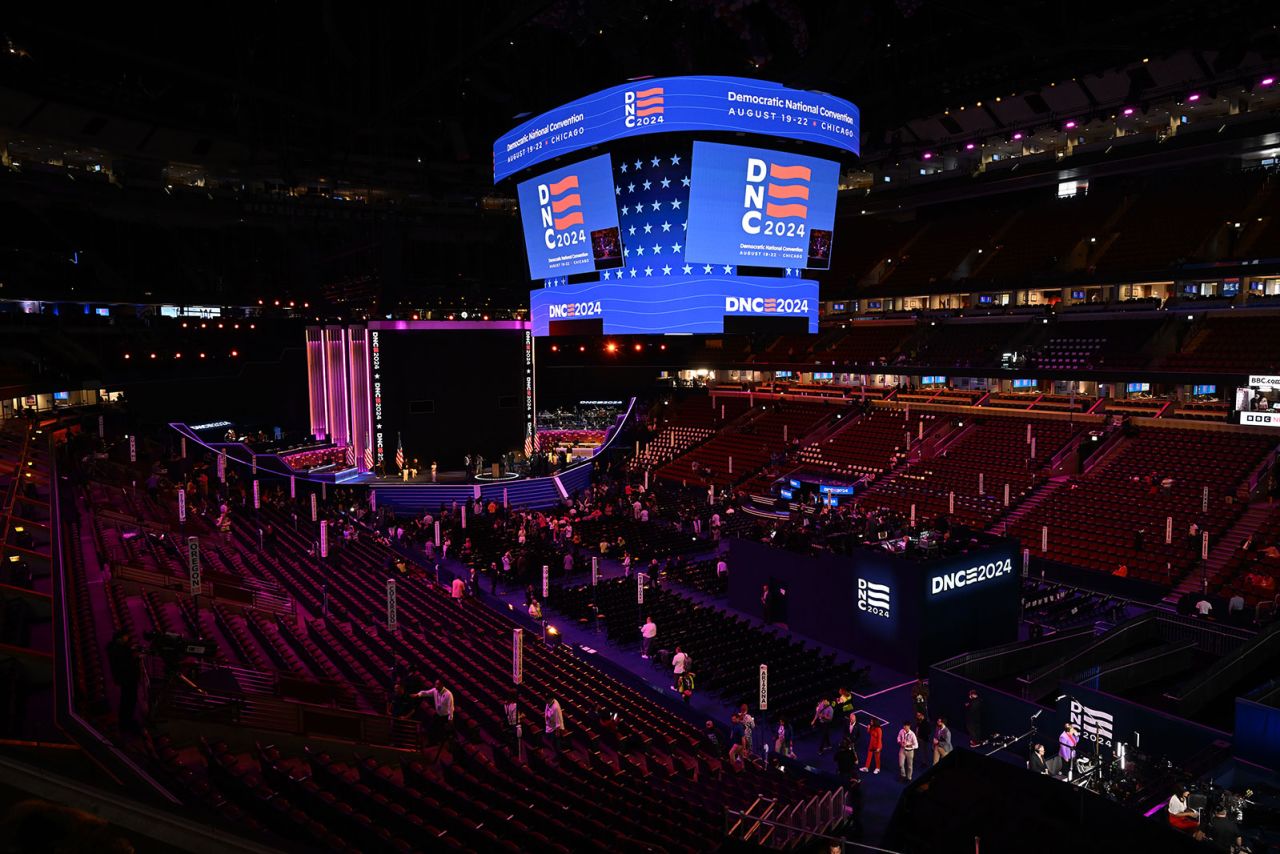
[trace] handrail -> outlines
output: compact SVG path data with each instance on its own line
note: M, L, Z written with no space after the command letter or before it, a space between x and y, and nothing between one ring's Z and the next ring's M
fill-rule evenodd
M841 851L851 848L863 851L881 852L879 854L904 854L899 851L851 841L844 838L824 833L808 830L784 823L769 819L757 819L738 810L726 809L726 823L732 818L752 820L764 825L798 834L811 839L819 839L827 842Z

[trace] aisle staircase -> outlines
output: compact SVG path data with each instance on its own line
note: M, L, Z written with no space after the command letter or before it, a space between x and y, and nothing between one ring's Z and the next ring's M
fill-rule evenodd
M1248 536L1259 528L1274 508L1264 500L1250 505L1230 529L1229 529L1211 545L1207 565L1203 571L1198 564L1179 582L1163 600L1166 604L1176 605L1180 598L1188 592L1201 592L1205 578L1211 579L1215 577L1224 569L1234 552ZM1175 530L1175 537L1180 534Z

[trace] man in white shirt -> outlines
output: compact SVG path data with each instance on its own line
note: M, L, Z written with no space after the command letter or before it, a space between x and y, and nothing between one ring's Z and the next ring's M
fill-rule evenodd
M433 701L435 714L432 724L432 728L437 737L441 736L448 737L452 732L454 712L454 697L451 691L444 686L442 680L437 679L433 688L421 691L413 696L420 698L428 698Z
M717 577L721 579L727 576L728 569L726 560L721 556L716 565Z
M645 624L641 627L642 641L642 659L649 659L653 641L656 637L657 632L657 628L651 616L647 616Z
M672 660L674 679L675 683L679 681L679 677L684 673L688 662L688 657L682 650L681 645L676 645L675 649L675 653ZM675 690L674 684L671 689Z
M564 728L563 712L557 699L551 696L548 700L544 710L545 728L546 737L555 751L559 753L561 749L561 733Z
M1195 609L1201 617L1207 617L1209 616L1213 606L1206 598L1198 601L1195 605Z
M911 721L906 721L902 726L897 736L897 742L899 746L899 765L901 782L910 782L913 772L914 755L919 746L917 737L911 726Z

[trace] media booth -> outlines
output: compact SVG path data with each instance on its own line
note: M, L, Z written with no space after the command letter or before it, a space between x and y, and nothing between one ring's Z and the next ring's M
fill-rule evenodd
M762 591L767 584L772 592L772 617L798 633L905 673L921 673L932 663L966 651L1012 642L1017 639L1020 601L1020 565L1016 540L990 538L960 553L920 559L872 547L857 549L853 555L810 555L791 552L753 541L732 540L729 553L729 599L733 608L762 616Z

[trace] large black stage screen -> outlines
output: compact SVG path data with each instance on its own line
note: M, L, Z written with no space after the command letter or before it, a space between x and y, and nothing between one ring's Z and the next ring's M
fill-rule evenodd
M385 461L393 472L398 433L402 438L406 458L420 460L423 471L435 460L442 470L461 469L464 455L482 454L486 461L497 462L504 453L523 449L527 419L532 416L532 385L526 386L526 360L533 356L526 352L527 333L521 329L490 328L444 329L438 328L371 329L371 345L376 334L378 362L370 368L379 375L369 387L381 381L381 420L377 416L378 399L375 392L375 422L382 425Z
M873 548L857 549L852 556L826 554L811 556L745 540L732 540L729 553L730 603L734 608L753 614L762 614L762 588L767 584L774 593L771 617L797 632L858 656L909 673L923 672L929 664L966 651L1012 642L1017 639L1020 590L1016 541L992 538L988 543L973 545L964 552L937 558L918 559Z
M1211 846L1194 842L1191 838L1170 828L1163 815L1150 819L1080 787L1047 776L1036 775L1022 767L966 750L955 750L904 791L881 844L895 851L935 854L1101 854L1151 852L1170 854L1210 850Z

